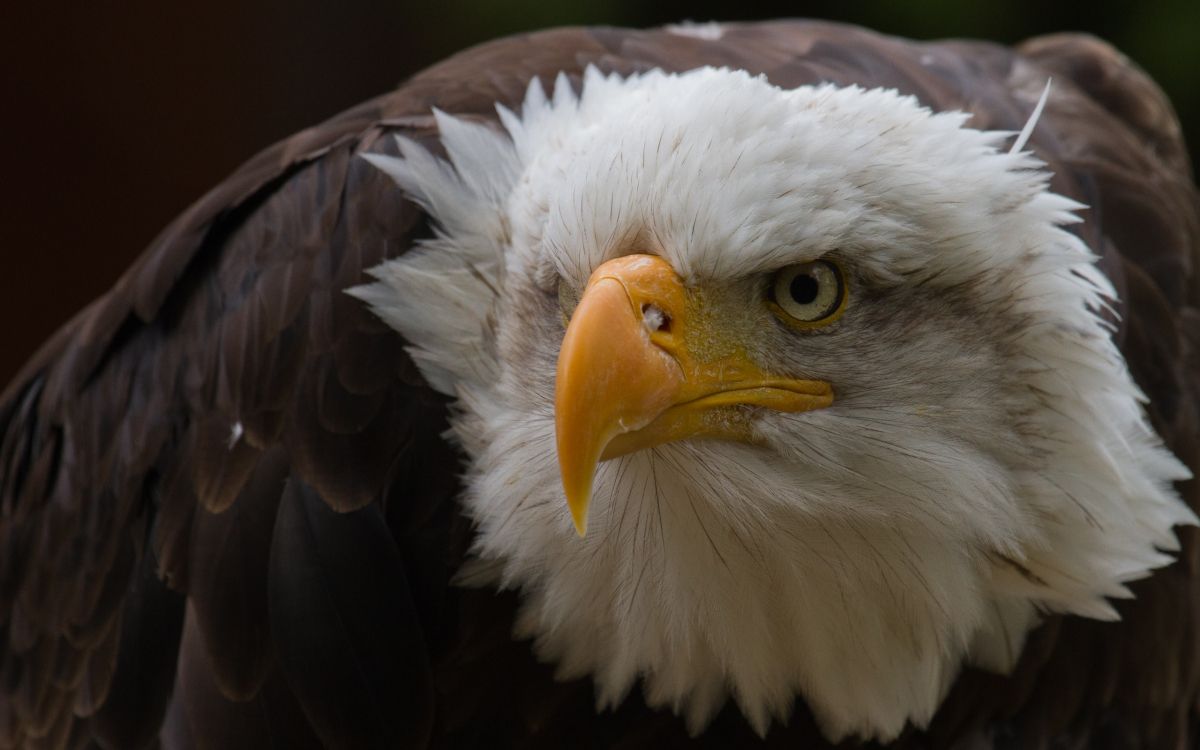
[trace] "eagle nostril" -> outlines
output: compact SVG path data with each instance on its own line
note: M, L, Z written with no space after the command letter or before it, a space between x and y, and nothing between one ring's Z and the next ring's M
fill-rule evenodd
M650 333L657 332L669 333L671 329L671 316L655 304L647 303L642 305L643 324Z

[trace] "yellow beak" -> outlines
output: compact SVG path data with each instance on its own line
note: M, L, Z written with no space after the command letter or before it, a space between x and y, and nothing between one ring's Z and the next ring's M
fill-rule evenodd
M710 329L702 302L685 288L682 280L664 259L649 255L629 255L605 263L594 271L570 320L558 358L555 402L557 450L567 502L579 535L585 534L594 473L600 461L683 438L702 437L750 441L752 433L745 405L795 413L828 406L834 401L829 383L769 376L736 344L721 345L732 337Z

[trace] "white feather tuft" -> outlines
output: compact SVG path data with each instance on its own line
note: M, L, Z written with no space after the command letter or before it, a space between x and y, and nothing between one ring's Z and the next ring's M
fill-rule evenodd
M1010 154L1017 154L1021 152L1029 140L1037 123L1039 120L1051 90L1052 78L1048 78L1045 86L1033 111L1016 139L1011 147Z
M724 35L725 31L723 25L714 21L705 22L685 21L678 24L673 24L666 27L667 31L674 34L706 41L713 41L720 40Z

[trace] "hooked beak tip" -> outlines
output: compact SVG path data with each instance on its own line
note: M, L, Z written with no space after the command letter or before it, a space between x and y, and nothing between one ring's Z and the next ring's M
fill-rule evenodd
M577 514L573 512L572 517L577 535L580 539L586 537L587 527L587 516L586 512L579 513Z

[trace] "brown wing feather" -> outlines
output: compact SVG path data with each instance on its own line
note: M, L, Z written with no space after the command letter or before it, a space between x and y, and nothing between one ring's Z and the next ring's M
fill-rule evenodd
M397 90L267 150L198 202L165 231L114 286L46 343L0 398L0 748L162 745L166 747L441 746L675 746L689 742L678 720L631 697L615 712L596 715L589 682L558 683L510 633L515 597L449 586L472 535L456 507L458 456L442 439L446 403L424 385L397 337L341 291L364 280L363 270L405 251L427 229L421 213L356 153L395 149L388 133L399 131L437 148L430 108L493 122L493 103L518 104L532 76L548 84L560 70L577 80L587 64L622 73L712 65L741 67L787 87L823 81L899 88L933 108L968 110L976 127L1019 130L1048 75L1055 76L1055 93L1030 143L1055 171L1054 188L1091 206L1078 230L1123 295L1118 337L1164 438L1193 469L1200 467L1200 293L1196 277L1198 212L1186 154L1172 110L1155 85L1116 51L1092 38L1066 35L1033 39L1014 50L975 42L914 43L826 22L730 25L718 41L654 31L567 29L505 39L464 52L418 75ZM928 732L906 732L896 747L1168 747L1193 743L1200 670L1197 538L1188 530L1180 563L1139 584L1120 625L1054 617L1033 635L1012 677L965 672ZM753 739L736 710L726 708L697 744L723 748ZM817 747L823 743L802 702L788 727L773 730L766 744ZM1200 504L1195 482L1181 488L1194 508Z

